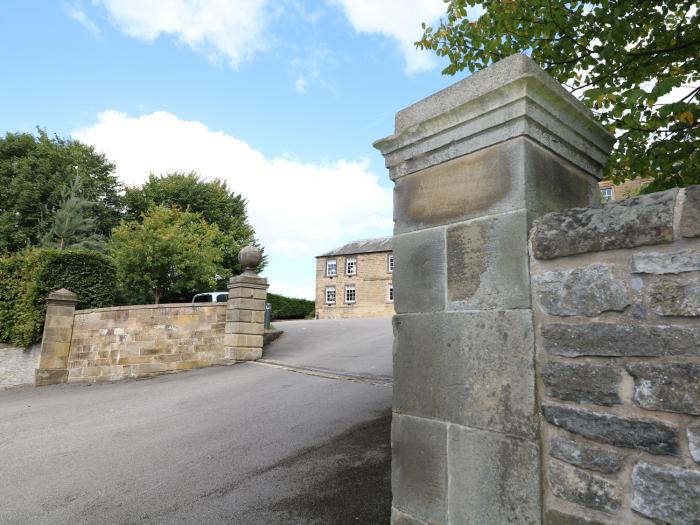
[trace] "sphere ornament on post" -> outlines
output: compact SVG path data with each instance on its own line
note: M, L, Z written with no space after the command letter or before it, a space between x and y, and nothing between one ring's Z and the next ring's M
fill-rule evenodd
M243 266L244 270L242 275L253 276L257 277L256 269L262 260L262 254L260 249L254 245L248 245L240 250L238 257L240 264Z

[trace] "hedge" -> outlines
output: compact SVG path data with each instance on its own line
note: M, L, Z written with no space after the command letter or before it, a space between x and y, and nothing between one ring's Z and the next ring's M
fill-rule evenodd
M82 309L110 306L114 304L116 287L116 267L109 257L94 251L82 249L68 250L46 249L36 249L29 251L0 258L0 342L10 343L17 346L26 347L40 340L43 329L47 298L50 292L64 287L77 294L79 300L77 308Z
M315 302L310 300L286 297L268 292L267 298L267 302L271 303L273 320L294 319L302 319L313 316L315 308Z

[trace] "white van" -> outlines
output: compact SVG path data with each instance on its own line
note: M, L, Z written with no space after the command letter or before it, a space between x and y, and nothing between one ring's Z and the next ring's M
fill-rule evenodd
M206 303L215 302L219 303L228 301L228 292L209 292L205 293L200 293L195 295L192 300L192 303Z

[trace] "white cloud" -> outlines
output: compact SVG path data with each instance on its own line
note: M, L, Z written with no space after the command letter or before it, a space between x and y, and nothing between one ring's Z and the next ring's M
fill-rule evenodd
M396 40L405 58L407 73L413 73L430 69L435 66L435 60L431 52L417 50L413 44L422 36L421 22L432 23L445 14L446 4L441 0L331 0L341 6L346 16L356 31L362 33L375 33L382 34Z
M65 8L68 16L82 25L96 38L100 37L101 32L97 25L92 21L80 7L74 7L66 6Z
M146 41L152 41L164 34L171 34L179 41L214 60L224 57L233 68L256 52L264 48L263 37L268 0L92 0L97 4L101 5L106 9L115 25L128 35Z
M313 289L314 256L354 239L390 234L392 227L392 191L379 185L379 178L369 169L367 161L340 160L329 163L307 163L287 158L268 158L243 141L222 132L211 131L202 122L181 120L174 114L162 111L134 118L111 109L99 114L95 125L71 133L74 138L95 146L117 164L117 176L124 182L131 185L142 183L150 172L186 171L195 170L207 179L218 178L227 181L231 189L247 198L250 221L270 258L269 275L277 290L308 294ZM286 274L283 265L296 266L303 275Z

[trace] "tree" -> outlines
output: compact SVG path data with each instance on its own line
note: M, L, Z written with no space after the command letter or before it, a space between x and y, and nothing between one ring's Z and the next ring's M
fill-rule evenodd
M447 17L434 29L423 24L425 34L415 45L449 58L450 63L442 72L452 75L465 69L473 72L511 54L526 53L591 108L603 124L617 136L617 144L604 173L616 182L637 177L655 178L648 191L700 183L700 14L696 0L532 0L526 1L447 0ZM470 20L466 9L480 7L485 11L476 20Z
M44 130L39 129L37 136L27 133L8 133L0 139L0 251L14 252L38 244L44 235L49 224L46 217L54 214L63 201L63 191L79 175L81 182L81 197L92 203L83 210L94 220L95 233L106 237L119 222L121 210L120 186L114 174L115 166L92 147L73 140L62 139L57 136L50 137Z
M82 185L80 177L76 175L72 183L62 192L63 198L58 208L49 222L48 230L42 239L42 247L56 247L60 250L67 248L83 248L94 249L98 251L104 251L103 239L95 234L96 219L86 215L94 203L80 196Z
M248 221L245 198L229 190L226 182L218 180L205 181L195 172L186 173L176 172L161 176L149 175L149 179L140 187L126 187L125 197L126 219L138 221L146 210L153 206L177 207L182 210L199 213L206 222L217 225L225 238L223 261L222 266L228 271L222 277L226 278L232 274L239 274L242 270L238 261L238 252L242 247L255 242L255 231Z
M217 226L206 222L199 214L155 205L144 213L140 221L123 222L113 233L111 252L117 267L118 281L134 295L148 293L158 305L162 298L177 294L191 294L201 290L211 289L215 285L216 276L222 272L223 248L225 238Z

